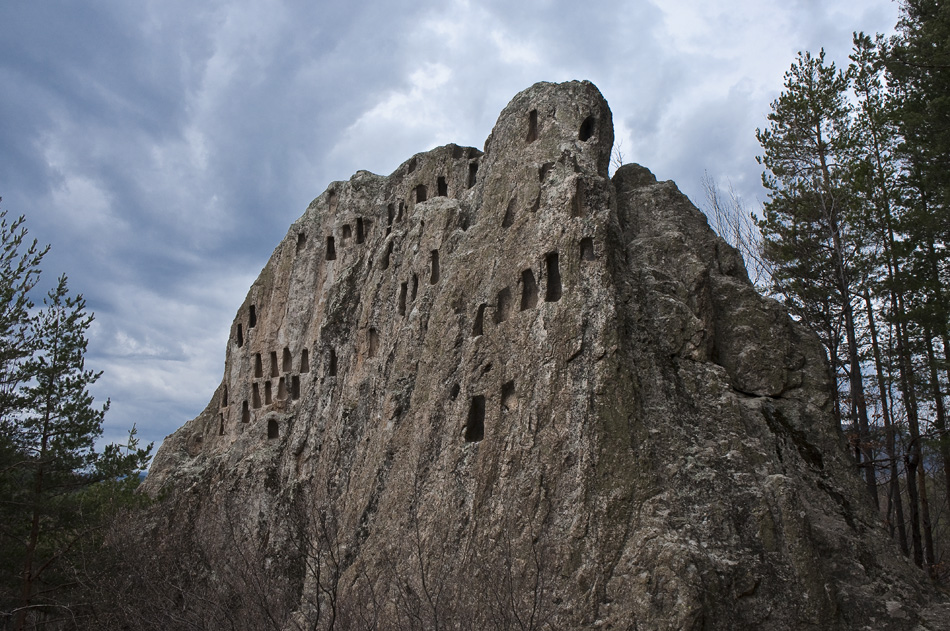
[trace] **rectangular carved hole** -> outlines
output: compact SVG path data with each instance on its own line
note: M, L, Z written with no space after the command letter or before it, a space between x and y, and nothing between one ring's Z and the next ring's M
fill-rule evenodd
M408 283L403 282L405 283L401 283L399 296L398 301L398 311L399 315L406 315L406 303L408 287Z
M516 394L514 381L512 380L503 384L501 396L501 411L504 413L516 410L518 406L518 399Z
M329 352L328 360L327 375L333 377L337 375L337 355L334 349L330 349Z
M411 291L409 301L412 302L416 299L418 291L418 276L414 273L412 277Z
M249 316L248 329L256 327L257 318L256 313L256 309L255 305L250 305L249 310Z
M270 375L271 377L275 377L279 376L279 370L278 359L276 351L272 351L270 354L270 368L271 366Z
M223 414L221 414L219 420L219 436L223 436L225 432L224 424L225 426L225 418Z
M242 403L242 412L241 419L242 423L246 423L250 422L250 411L248 401L245 399Z
M440 275L439 260L439 253L437 249L431 251L430 284L436 284L439 280Z
M494 320L497 325L505 321L510 317L511 303L511 293L508 287L506 287L497 293L497 306L495 312Z
M310 369L309 362L309 353L307 348L303 348L301 352L300 369L300 373L309 373Z
M243 347L244 341L242 324L238 322L236 332L236 341L238 348Z
M300 232L297 237L296 246L296 253L300 253L303 248L305 247L306 243L306 235L304 232Z
M363 218L357 218L356 227L356 244L361 244L365 241L364 226L364 222Z
M377 330L374 328L370 328L368 332L368 356L372 358L376 356L379 346L379 336Z
M477 179L478 165L478 161L473 161L469 163L469 167L467 185L468 188L472 188L476 183Z
M283 376L278 380L277 399L280 400L287 400L287 391L286 380Z
M228 398L228 386L224 384L221 403L221 407L226 407L229 405Z
M484 303L479 305L477 311L473 327L472 336L475 337L483 335L484 321L484 313L486 306Z
M465 431L464 438L466 442L474 442L481 441L484 436L485 406L485 398L482 394L472 397L470 405Z
M292 371L292 356L290 351L288 347L283 348L282 364L282 368L283 372L287 373Z
M259 409L261 406L261 401L259 385L258 383L252 383L252 401L254 409Z
M269 419L267 429L267 436L268 440L277 439L279 436L279 427L277 421L274 419Z
M415 189L415 202L420 203L426 201L427 197L427 187L423 184L418 184Z
M272 382L267 380L264 384L264 405L271 405L273 400L272 395Z
M254 373L254 377L259 378L263 376L262 359L260 352L255 354Z
M534 142L538 137L538 114L537 110L532 110L529 112L528 129L526 137L526 142L529 143Z
M395 216L395 209L393 203L389 203L387 206L387 228L386 235L390 234L392 226Z
M333 236L328 236L326 242L326 260L335 260L336 256L335 245Z
M591 261L596 260L596 255L595 255L593 239L590 237L585 237L580 242L580 259L583 261Z
M402 222L404 215L404 211L405 205L403 200L399 200L398 211L396 218L396 222Z
M437 180L437 184L438 196L444 197L448 195L447 190L447 182L445 176L438 176Z
M548 175L554 167L554 162L548 162L543 164L539 169L539 182L543 183Z
M545 301L549 302L558 301L562 294L562 288L558 262L558 252L553 252L546 255L547 281L546 288Z
M532 270L528 269L523 271L521 276L522 292L520 309L523 311L529 309L536 308L538 301L538 287Z
M300 377L297 375L293 375L291 379L291 390L290 392L292 400L298 400L300 397Z

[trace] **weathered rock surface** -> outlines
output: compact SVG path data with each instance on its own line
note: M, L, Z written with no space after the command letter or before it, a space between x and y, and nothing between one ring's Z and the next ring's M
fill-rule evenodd
M923 575L899 557L870 508L830 412L830 379L819 341L751 287L740 256L710 230L703 215L669 182L657 182L647 168L628 164L607 178L613 135L609 106L590 82L536 85L516 96L501 114L483 152L450 145L414 156L387 178L361 171L346 182L334 182L293 225L252 287L235 318L222 383L206 409L163 442L145 484L147 492L164 494L154 536L194 536L215 566L252 554L283 598L275 610L286 627L306 621L327 629L331 605L339 628L506 628L675 629L947 629Z

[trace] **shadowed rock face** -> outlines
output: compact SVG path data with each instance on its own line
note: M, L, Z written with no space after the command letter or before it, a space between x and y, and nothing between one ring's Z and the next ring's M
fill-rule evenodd
M926 605L918 571L899 559L869 507L831 415L830 377L817 338L752 289L739 255L709 229L704 217L671 182L658 182L643 166L625 165L609 180L607 171L613 136L610 108L592 83L537 84L517 95L501 114L482 151L450 145L414 156L386 178L360 170L347 182L334 182L293 225L252 287L235 318L221 385L204 411L164 441L144 486L150 494L167 493L155 520L155 537L194 536L214 563L226 564L236 548L265 562L281 593L286 624L318 620L326 628L327 602L336 602L337 624L359 629L357 611L371 611L384 629L406 620L405 627L501 628L517 619L559 628L672 629L939 628L946 621Z

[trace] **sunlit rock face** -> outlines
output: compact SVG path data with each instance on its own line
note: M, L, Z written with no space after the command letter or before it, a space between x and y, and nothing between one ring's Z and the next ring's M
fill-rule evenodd
M830 378L820 344L776 303L754 292L738 253L710 230L704 217L671 182L658 182L646 168L628 164L607 177L613 138L611 112L597 88L588 82L539 83L516 96L501 114L482 151L450 145L414 156L386 178L362 170L346 182L333 182L288 230L234 318L221 384L204 411L165 440L144 485L151 495L164 494L151 532L162 555L183 539L202 550L208 569L201 581L227 581L239 556L266 585L280 625L349 628L522 628L677 629L937 628L946 623L927 602L921 575L899 558L871 510L831 415ZM238 597L232 605L253 614L253 599Z

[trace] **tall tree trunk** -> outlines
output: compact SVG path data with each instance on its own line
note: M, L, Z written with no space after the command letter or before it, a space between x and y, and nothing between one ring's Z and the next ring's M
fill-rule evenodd
M902 553L907 557L909 553L906 529L904 518L903 503L900 491L900 477L897 463L895 430L890 416L889 389L884 370L875 322L873 305L868 287L864 287L864 295L868 318L869 328L876 371L878 386L880 392L882 416L885 430L885 452L888 458L889 478L889 501L894 507L898 542ZM891 514L888 510L888 519Z

